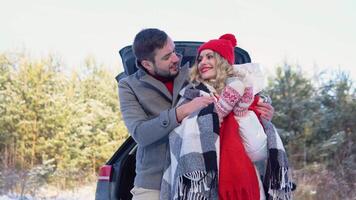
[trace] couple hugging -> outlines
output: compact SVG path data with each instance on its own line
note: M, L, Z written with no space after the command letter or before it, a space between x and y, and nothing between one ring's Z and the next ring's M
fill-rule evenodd
M144 199L238 199L244 200L275 199L291 199L291 182L288 170L287 156L280 138L274 126L270 121L274 110L268 101L257 94L263 89L263 75L257 64L248 63L241 65L234 65L235 60L234 49L237 43L234 35L226 34L217 39L210 40L199 47L196 62L190 70L188 66L179 66L180 60L175 51L174 42L165 32L157 29L144 29L138 33L134 39L133 48L139 70L134 74L122 79L119 84L119 93L121 110L125 124L138 145L136 157L136 174L134 186L131 192L135 200Z

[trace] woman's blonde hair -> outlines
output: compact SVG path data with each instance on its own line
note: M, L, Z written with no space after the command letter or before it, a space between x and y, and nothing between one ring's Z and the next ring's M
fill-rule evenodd
M233 67L222 57L217 53L213 51L213 56L216 60L216 65L217 73L215 78L207 80L203 80L200 75L198 68L198 63L199 65L198 59L196 59L196 61L190 71L190 82L197 84L202 83L206 83L213 87L219 95L222 91L226 84L225 83L226 79L229 77L235 76L235 74L233 70Z

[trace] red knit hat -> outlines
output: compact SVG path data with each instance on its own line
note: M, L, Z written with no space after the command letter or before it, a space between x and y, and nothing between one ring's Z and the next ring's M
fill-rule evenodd
M198 49L198 53L199 55L201 51L207 49L209 49L217 53L228 61L230 65L234 64L235 59L234 56L234 47L236 46L237 42L235 36L232 34L224 34L218 39L214 39L207 42L201 45Z

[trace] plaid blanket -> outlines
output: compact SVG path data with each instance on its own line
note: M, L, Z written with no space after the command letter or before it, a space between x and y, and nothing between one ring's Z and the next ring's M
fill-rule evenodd
M218 190L217 185L219 154L220 147L219 138L219 120L217 115L214 111L214 103L207 107L193 114L182 121L181 125L172 131L169 137L170 155L166 165L161 186L160 199L164 200L171 199L175 200L218 199ZM267 167L263 181L264 189L267 200L288 200L292 199L291 193L292 185L287 156L280 137L273 124L269 121L261 119L267 138L268 157L267 162ZM209 89L203 83L196 86L188 85L179 93L182 97L178 105L183 104L199 96L206 95L210 95Z
M267 137L267 143L268 153L267 166L263 182L264 188L266 195L267 200L292 200L291 192L293 187L289 168L287 155L285 150L281 139L276 129L272 123L262 118L261 122L265 130Z
M167 167L164 173L161 188L160 198L165 200L170 199L198 200L218 199L217 182L218 172L219 128L218 116L214 111L214 103L207 107L193 114L189 117L184 119L179 127L178 127L171 132L169 137L170 153L170 159L167 163ZM182 97L178 105L180 105L198 96L205 95L209 95L208 90L202 83L194 88L185 87L180 93Z

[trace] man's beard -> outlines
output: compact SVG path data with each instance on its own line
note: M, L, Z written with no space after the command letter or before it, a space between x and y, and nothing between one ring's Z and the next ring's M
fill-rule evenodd
M178 75L179 71L179 68L177 63L177 69L178 71L174 74L172 74L170 70L165 71L161 70L156 67L154 67L154 69L155 75L168 80L172 80Z

